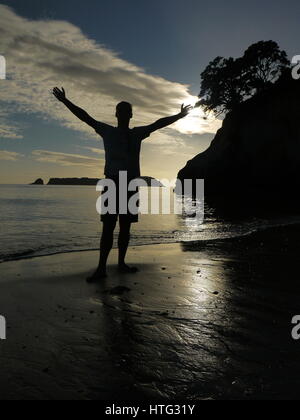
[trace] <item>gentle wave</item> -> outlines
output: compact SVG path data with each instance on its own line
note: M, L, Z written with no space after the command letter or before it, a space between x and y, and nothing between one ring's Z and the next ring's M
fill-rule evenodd
M225 235L216 235L212 238L203 237L201 238L193 237L185 238L181 236L177 238L166 238L166 235L159 237L148 237L146 241L143 237L134 237L130 246L133 247L168 244L192 242L211 243L222 241L226 241L244 237L249 237L259 232L268 231L282 227L296 226L300 226L300 220L296 221L277 222L253 227L247 231L241 232L229 232ZM0 255L0 264L5 262L36 258L51 256L62 254L73 253L97 251L100 249L92 247L88 248L79 248L81 247L74 248L56 249L49 250L40 248L36 250L32 249L6 255Z
M72 188L67 187L53 188L37 188L29 186L0 186L0 262L72 252L79 252L97 250L101 231L99 216L96 212L95 205L98 194L93 188L80 187ZM225 219L215 214L215 210L206 206L206 217L203 225L193 225L193 220L177 215L143 215L139 224L133 226L131 246L201 241L203 242L234 238L250 235L260 230L300 223L300 216L275 216L269 219L253 217L242 220Z

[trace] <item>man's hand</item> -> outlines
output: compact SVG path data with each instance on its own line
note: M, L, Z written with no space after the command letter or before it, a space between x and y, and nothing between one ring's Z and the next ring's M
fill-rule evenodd
M194 107L190 105L186 106L183 104L181 108L181 112L173 116L163 118L148 126L149 133L151 133L157 130L162 129L170 125L187 116L189 113Z
M64 88L61 89L61 90L57 87L56 86L53 90L53 94L59 101L64 102L66 99L66 94Z
M186 117L193 108L194 107L190 105L186 106L183 104L182 103L181 110L181 116L182 118Z

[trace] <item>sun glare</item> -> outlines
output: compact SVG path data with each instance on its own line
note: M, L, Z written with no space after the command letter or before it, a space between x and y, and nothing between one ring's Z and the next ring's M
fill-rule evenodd
M184 134L192 134L215 133L219 129L221 125L221 121L215 118L214 114L206 114L201 107L197 107L192 109L188 116L180 120L176 123L175 128L179 131ZM192 104L190 105L195 106L199 100L199 98L192 96L185 101L185 105Z

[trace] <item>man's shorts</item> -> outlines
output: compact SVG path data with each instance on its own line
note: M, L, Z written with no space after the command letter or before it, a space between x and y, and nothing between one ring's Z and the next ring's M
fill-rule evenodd
M135 191L128 191L128 186L130 182L128 180L127 187L127 202L126 200L127 214L119 214L120 206L120 191L121 185L120 187L119 178L108 178L115 183L116 189L116 198L115 196L116 204L116 209L117 211L112 214L108 213L101 215L101 222L110 222L112 223L117 222L118 218L121 222L133 223L137 223L139 220L139 212L138 214L139 202L138 205L136 214L132 214L129 209L129 202L132 197L139 193L139 187L136 187ZM105 188L102 194L107 193L109 187L105 187ZM107 199L105 204L107 207Z

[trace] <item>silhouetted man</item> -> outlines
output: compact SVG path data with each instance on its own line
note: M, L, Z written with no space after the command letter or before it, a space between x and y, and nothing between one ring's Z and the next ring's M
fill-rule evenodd
M130 122L133 116L132 105L127 102L122 102L117 105L116 110L116 117L118 121L118 126L114 127L95 120L86 112L68 100L64 89L54 88L53 92L54 96L66 106L71 112L81 120L94 128L97 133L103 138L106 158L105 176L114 181L117 188L117 198L119 195L119 172L127 172L128 183L132 180L140 177L140 160L141 142L148 137L155 131L166 127L187 116L192 107L182 105L181 112L174 116L163 118L150 125L131 129L129 128ZM125 259L130 239L131 224L138 222L138 215L134 215L129 212L126 214L110 214L102 215L103 229L100 246L100 258L99 265L93 276L88 279L89 283L107 277L106 269L108 257L113 246L113 235L119 217L120 232L118 241L119 251L119 271L123 273L135 273L138 269L130 267L125 263Z

